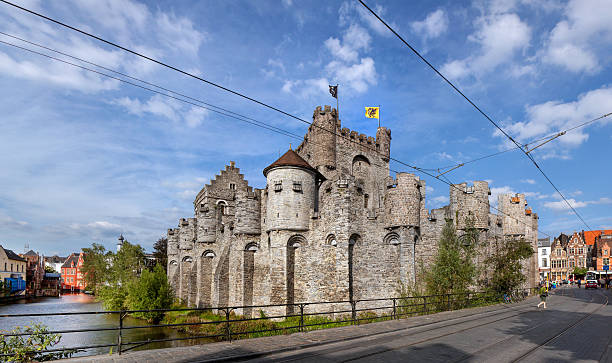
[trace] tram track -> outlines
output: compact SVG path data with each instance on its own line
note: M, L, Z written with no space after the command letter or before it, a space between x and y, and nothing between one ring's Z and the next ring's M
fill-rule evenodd
M517 358L512 361L513 363L522 361L539 350L546 346L550 343L562 336L588 319L608 304L609 300L608 296L601 294L600 296L604 297L605 301L599 306L588 314L569 325L558 333L547 339L543 342L536 346L530 349L526 352ZM603 357L604 351L601 357Z
M464 325L475 321L497 316L506 315L496 319L454 330L401 345L378 350L339 361L344 362L349 362L364 359L389 352L433 341L444 337L462 333L469 330L497 323L533 311L533 306L524 304L511 310L517 312L513 314L508 314L510 309L508 309L484 316L470 316L471 319L455 322L434 327L427 331L417 331L407 334L403 334L402 338L413 336L458 325ZM511 361L518 362L528 357L535 352L579 325L608 304L608 297L600 293L600 296L605 298L602 304L595 309L589 312L584 316L565 327L560 331L537 346L529 350ZM315 357L349 350L355 347L355 343L349 347L345 347L324 349L320 352L315 353L301 354L291 357L276 359L273 361L282 362L288 362L307 359L316 359ZM512 336L489 344L475 352L471 352L455 362L460 362L468 360L476 354L508 341L514 338L518 335L514 333ZM557 296L564 296L577 298L575 289L565 289L555 294ZM527 333L543 326L549 322L544 321L517 333L520 335ZM404 329L409 330L415 328L420 328L437 323L433 323ZM593 302L595 296L591 296L585 306ZM462 319L457 317L455 320Z
M513 312L518 312L494 320L471 326L458 330L417 341L402 347L420 344L432 340L438 339L442 337L455 334L479 327L496 323L500 321L515 317L528 312L533 311L533 306L522 303L521 305L492 312L486 312L450 319L443 322L452 322L447 324L443 324L433 327L429 331L434 331L458 325L468 324L472 322ZM324 349L320 352L303 356L300 353L293 357L274 359L277 362L288 362L305 359L306 358L311 359L315 357L330 353L339 352L347 349L345 346L340 348L332 348ZM432 325L440 324L440 321L418 325L378 334L380 337L384 334L395 333L400 331L419 330L411 333L403 334L404 338L424 333L420 328L426 328ZM346 362L359 359L397 349L392 347L391 349L381 350L369 354L341 361ZM372 335L356 338L359 339L372 337ZM327 344L334 344L333 341ZM456 322L461 319L463 321Z

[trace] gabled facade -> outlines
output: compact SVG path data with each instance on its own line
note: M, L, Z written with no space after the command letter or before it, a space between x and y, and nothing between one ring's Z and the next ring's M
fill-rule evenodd
M85 283L81 272L81 268L83 264L84 252L78 253L73 253L69 256L61 267L62 283L62 290L79 291L83 291L85 288Z
M602 233L595 237L594 241L593 252L593 261L594 269L599 272L606 273L610 274L610 261L612 250L612 230L610 233L606 233L607 231Z
M24 293L26 286L26 260L15 253L12 250L6 249L0 246L0 277L6 291L12 294L20 294Z

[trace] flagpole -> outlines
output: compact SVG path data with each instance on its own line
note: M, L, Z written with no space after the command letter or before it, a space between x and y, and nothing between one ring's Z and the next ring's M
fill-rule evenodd
M339 84L337 84L336 87L336 92L337 108L337 122L339 122L339 90L338 88ZM336 127L338 127L337 125ZM335 133L335 130L334 131Z
M379 113L378 126L380 129L381 125L381 116L382 112L381 112L382 110L380 105L378 106L379 108Z

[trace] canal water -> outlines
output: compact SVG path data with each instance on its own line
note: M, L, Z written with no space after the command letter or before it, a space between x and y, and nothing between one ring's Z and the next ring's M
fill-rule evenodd
M48 297L31 300L23 300L5 305L0 305L0 314L23 314L46 313L77 312L104 311L103 306L90 295L82 294L66 294L58 298L54 297ZM29 325L33 322L45 325L50 330L61 330L118 327L119 318L117 314L93 314L89 315L43 316L39 317L0 317L0 330L11 330L16 327ZM94 332L63 333L60 344L52 348L84 346L103 344L117 344L118 331L98 331ZM122 343L128 342L143 341L150 339L183 338L189 335L170 328L144 328L122 330ZM178 341L150 343L133 350L152 349L195 344L194 340L187 339ZM79 352L72 357L99 354L109 354L111 347L104 348L94 348ZM124 327L132 326L147 325L146 321L134 318L126 317L123 322ZM116 347L112 347L113 354L117 351ZM124 345L124 349L131 346L132 345Z

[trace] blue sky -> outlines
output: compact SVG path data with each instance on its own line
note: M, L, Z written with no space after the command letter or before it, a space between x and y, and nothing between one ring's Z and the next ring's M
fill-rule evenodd
M193 197L209 179L233 159L255 188L266 185L261 171L296 140L0 43L0 244L20 252L25 244L44 254L67 254L97 241L112 249L119 233L149 249L181 217L193 216ZM341 121L344 126L374 136L377 124L364 116L364 106L382 105L382 123L392 130L392 157L414 165L434 169L463 162L510 147L508 142L491 125L355 1L159 1L14 1L18 3L243 93L308 120L317 105L334 104L326 85L339 83ZM612 112L612 1L511 0L507 1L391 1L367 3L519 142L528 142ZM302 135L307 126L265 108L23 12L2 3L0 7L0 31L88 60ZM610 169L611 117L570 132L533 152L534 157L593 229L612 228ZM523 154L515 151L466 165L445 175L454 183L488 179L493 194L517 192L525 193L529 204L540 216L540 230L551 235L585 229ZM448 203L448 186L426 175L428 209ZM51 54L33 46L0 34L0 40ZM392 169L408 171L404 166L392 164Z

